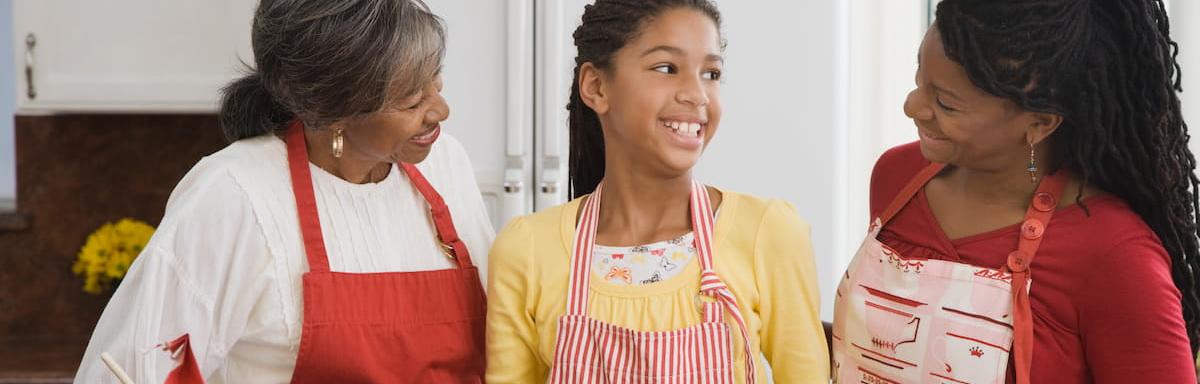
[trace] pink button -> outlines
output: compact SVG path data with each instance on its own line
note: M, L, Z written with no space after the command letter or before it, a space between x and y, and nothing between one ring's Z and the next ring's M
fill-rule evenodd
M1040 221L1033 219L1028 219L1022 224L1021 233L1024 238L1031 240L1035 240L1041 238L1046 227Z
M1050 212L1056 207L1057 203L1056 198L1050 194L1045 192L1041 192L1036 194L1033 200L1033 205L1036 210L1043 212Z

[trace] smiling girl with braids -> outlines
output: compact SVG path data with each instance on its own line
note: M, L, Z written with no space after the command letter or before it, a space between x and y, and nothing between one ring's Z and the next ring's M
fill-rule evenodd
M1198 282L1200 255L1197 239L1197 176L1179 101L1179 68L1164 6L1160 0L944 0L938 5L936 23L926 35L919 52L915 87L903 107L918 129L921 141L891 149L878 160L871 181L872 230L838 289L833 330L835 375L841 382L923 382L930 379L954 382L1082 383L1196 383L1193 354L1200 340Z
M574 37L578 51L570 110L571 185L574 202L514 220L498 237L491 254L487 340L488 382L502 383L565 382L619 382L744 383L767 382L760 356L764 353L778 383L820 383L828 381L828 358L818 314L818 295L808 228L787 202L761 199L699 184L690 172L717 129L722 115L719 93L723 54L717 9L707 0L600 0L586 9Z

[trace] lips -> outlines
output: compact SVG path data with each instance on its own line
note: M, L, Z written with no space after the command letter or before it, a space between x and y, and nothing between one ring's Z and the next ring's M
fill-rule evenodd
M918 132L921 137L926 139L933 140L942 141L950 139L943 135L937 135L930 132L924 129L918 128Z
M420 134L409 139L409 142L420 145L424 146L428 146L433 144L437 140L440 135L441 127L440 129L440 124L435 124L432 128L427 131Z

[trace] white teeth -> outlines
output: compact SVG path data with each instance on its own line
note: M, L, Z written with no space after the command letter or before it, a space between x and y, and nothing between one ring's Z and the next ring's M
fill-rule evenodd
M437 130L435 129L433 130L432 130L427 133L414 137L414 139L421 140L430 139Z
M679 134L686 136L697 136L701 127L701 123L695 123L672 121L671 122L664 121L663 125Z

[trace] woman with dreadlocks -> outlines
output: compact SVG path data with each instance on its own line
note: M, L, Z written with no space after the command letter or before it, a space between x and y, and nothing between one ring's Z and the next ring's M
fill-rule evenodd
M871 181L872 228L837 292L833 333L835 377L842 382L888 382L1055 383L1196 383L1193 355L1198 342L1198 307L1197 180L1178 98L1179 72L1164 6L1160 0L1046 0L1042 1L946 0L938 4L935 25L926 35L919 51L915 90L909 94L903 109L915 122L921 141L891 149L878 160Z
M691 171L717 129L721 118L720 81L723 58L718 11L708 0L599 0L587 7L574 37L578 52L569 108L572 202L512 221L496 240L491 253L487 339L487 381L499 383L617 382L744 383L767 382L759 356L765 354L779 383L823 383L828 381L828 355L819 318L815 270L808 228L787 202L761 199L695 182Z

